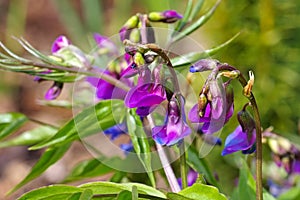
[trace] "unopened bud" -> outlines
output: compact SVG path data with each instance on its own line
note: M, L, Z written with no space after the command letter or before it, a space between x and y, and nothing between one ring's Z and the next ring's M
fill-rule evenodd
M124 41L125 39L129 39L131 31L131 29L136 28L137 28L139 21L139 20L138 16L135 15L133 16L127 20L127 21L120 30L119 33L121 41Z
M138 67L144 65L145 63L145 61L142 54L140 52L136 52L136 53L133 58L134 62L135 63L136 63Z
M135 43L136 43L140 42L140 38L141 40L140 35L140 31L137 29L133 29L130 34L129 39L131 41Z
M57 98L60 94L63 87L63 83L59 82L54 82L54 83L49 89L46 93L45 95L45 99L48 100L52 100Z
M251 95L252 90L254 83L254 75L252 71L249 71L249 80L247 84L243 89L243 93L246 97L250 97Z
M212 70L217 67L218 62L217 60L211 59L202 59L198 61L195 64L190 67L190 71L191 73L207 71Z
M247 110L244 110L240 111L237 115L238 120L242 128L243 132L245 132L249 135L251 135L253 131L255 128L255 123L252 117L249 112L245 111Z
M163 12L153 12L149 13L148 18L150 21L155 22L156 22L173 23L182 18L183 16L175 11L176 10L167 10Z

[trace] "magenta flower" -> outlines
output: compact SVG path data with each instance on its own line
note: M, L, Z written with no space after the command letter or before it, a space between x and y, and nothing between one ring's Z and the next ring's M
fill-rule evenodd
M100 77L87 77L86 80L88 82L96 88L96 95L98 99L124 99L124 98L126 95L126 91L125 91L122 89L117 87L106 81ZM113 72L109 70L101 70L102 72L103 73L113 77L121 81L130 86L132 84L130 80L126 78L123 77L123 70L121 73Z
M184 110L184 101L183 97L180 97L180 102L174 95L169 102L168 107L168 109L164 125L160 126L155 126L152 130L152 136L155 141L160 144L170 146L176 144L182 140L183 138L191 133L191 129L189 127L186 122Z
M106 37L101 35L97 33L93 33L95 34L93 36L95 41L99 48L100 49L104 51L106 53L110 53L114 55L118 55L119 52L115 44Z
M173 23L182 18L183 16L180 14L176 12L178 11L172 10L167 10L163 12L153 12L149 13L148 18L150 21L155 22L156 22Z
M64 36L62 35L58 37L57 37L53 44L52 43L52 47L51 49L52 53L56 53L58 51L62 48L66 47L72 43Z
M63 83L59 82L54 82L53 84L48 90L45 95L45 99L48 100L53 100L57 98L60 94L62 90L63 86Z
M131 89L128 93L125 98L125 105L130 108L135 108L137 107L136 113L141 116L147 116L152 110L153 109L163 101L166 100L166 93L164 88L161 84L155 83L147 83L143 84L139 84Z
M247 150L251 149L251 148L255 143L256 138L255 129L251 132L247 132L243 131L242 126L239 125L233 133L231 134L226 138L224 150L222 152L222 156L224 156L228 154L234 153L234 152L243 150L244 152Z
M187 177L187 184L188 186L192 186L196 181L198 177L198 173L192 169L191 168L188 172ZM182 178L178 178L177 180L179 184L180 188L182 188Z
M216 79L210 83L209 88L209 92L212 100L207 100L207 97L202 93L199 98L204 98L204 106L197 104L191 109L188 116L189 120L193 123L203 123L200 129L203 133L208 134L212 134L220 130L229 120L233 114L234 107L233 100L233 92L231 87L226 83L220 85ZM203 112L200 117L200 115L202 108L198 107L204 107ZM225 93L226 98L221 96Z

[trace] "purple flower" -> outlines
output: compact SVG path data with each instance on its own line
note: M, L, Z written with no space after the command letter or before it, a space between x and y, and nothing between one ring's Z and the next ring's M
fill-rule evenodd
M182 18L183 16L180 14L176 12L178 11L172 10L167 10L163 12L153 12L149 13L148 18L150 21L155 22L156 22L173 23Z
M52 100L57 98L60 94L63 87L63 83L59 82L54 82L54 83L46 93L45 95L45 99L48 100Z
M86 80L88 82L96 88L96 95L98 99L124 99L125 95L126 95L126 91L125 91L120 88L116 87L110 83L106 81L100 77L87 77ZM102 72L103 73L110 76L115 78L123 82L128 85L132 85L131 81L126 78L124 78L122 77L123 73L121 72L120 74L116 72L113 72L109 70L101 70Z
M170 146L175 144L181 141L183 138L191 133L191 129L189 127L186 122L184 110L184 100L181 96L179 101L174 95L169 102L168 107L168 109L164 125L160 126L156 126L152 128L152 136L155 141L160 144Z
M127 144L120 144L120 148L123 150L126 155L130 152L134 150L134 148L131 142Z
M93 37L99 48L99 49L107 51L110 53L115 54L113 55L118 55L119 52L115 44L106 37L101 35L97 33L94 33Z
M105 133L103 134L110 135L110 139L113 140L117 138L118 137L123 134L127 134L128 130L127 131L127 127L125 123L121 123L123 124L118 124L107 129L103 131Z
M211 59L202 59L198 61L190 67L190 71L191 73L207 71L212 70L216 67L219 62L217 60Z
M190 169L187 175L187 184L188 186L192 186L196 181L198 177L198 173L192 169ZM178 178L177 180L180 187L181 189L182 187L182 178Z
M203 92L199 97L199 103L194 106L190 111L188 116L189 120L193 123L203 123L200 129L203 133L207 134L211 134L216 132L220 130L224 125L230 119L233 114L234 107L233 102L233 92L231 87L226 83L221 85L218 80L212 80L209 85L209 91L211 98L209 101L206 96ZM221 95L226 94L226 99Z
M236 151L245 150L252 149L250 148L254 145L256 138L255 129L251 132L247 132L243 131L242 126L239 125L233 133L231 134L226 138L224 150L222 152L222 156L236 152Z
M131 89L127 94L125 98L125 105L130 108L134 108L137 107L136 113L141 116L147 116L151 111L154 108L158 105L163 101L166 100L166 93L164 88L161 84L155 83L147 83L143 84L141 83Z
M55 53L60 50L60 49L65 47L71 44L71 43L65 36L61 35L62 36L57 37L53 44L52 43L52 47L51 49L52 53Z

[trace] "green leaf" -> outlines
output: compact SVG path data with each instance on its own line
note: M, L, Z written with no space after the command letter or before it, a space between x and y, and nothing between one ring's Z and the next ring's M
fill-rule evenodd
M237 200L244 199L255 200L256 198L256 184L254 179L245 161L243 161L243 163L240 169L240 173L238 187L236 192L234 196L232 196L231 200ZM263 199L266 200L274 200L276 199L265 190L263 190Z
M194 147L190 146L187 151L187 161L188 165L201 174L204 174L205 179L211 184L219 188L219 185L214 176L212 172L210 166L209 168L208 164L204 158L199 158L197 150Z
M154 188L155 186L155 179L152 168L151 163L151 152L150 147L147 136L143 129L143 125L141 121L139 116L137 115L133 109L130 109L127 115L127 122L128 132L130 136L134 149L138 157L142 163L149 177L151 183Z
M87 178L95 177L103 175L114 171L115 170L107 166L102 163L97 159L93 159L91 160L87 160L80 163L76 165L70 174L62 181L63 183L70 182ZM112 162L116 162L112 160L121 160L118 158L111 158ZM103 160L103 158L100 158L100 160Z
M205 200L226 200L227 198L222 194L218 191L218 189L212 186L201 184L196 183L189 187L183 190L178 193L179 194L190 199L195 200L200 200L198 199Z
M278 197L278 200L296 200L300 199L300 191L299 187L294 187L290 189L282 194Z
M125 191L120 192L117 197L116 200L131 200L132 198L132 193L128 191L124 190Z
M202 16L195 22L191 25L186 28L174 37L172 38L172 42L175 42L190 34L196 30L208 21L214 13L220 2L220 0L206 13L206 14Z
M201 9L203 5L204 1L205 0L197 0L196 4L195 5L194 7L193 5L193 10L192 10L189 18L189 22L190 20L191 22L198 13Z
M0 114L0 140L4 138L13 133L19 128L28 120L26 116L20 113L6 113L4 114Z
M18 200L37 200L54 199L52 200L62 199L63 196L66 199L68 199L68 197L72 197L75 194L80 194L84 193L87 194L91 194L91 190L87 190L89 191L85 192L85 190L74 186L60 185L51 185L53 186L42 187L31 191L22 195ZM84 198L87 199L91 199L89 198Z
M126 190L131 192L133 186L136 186L139 194L142 194L150 196L159 198L166 199L166 196L161 192L152 187L143 184L137 183L125 183L119 184L121 183L103 182L92 182L94 183L90 183L84 184L80 186L79 187L83 189L90 189L92 190L94 195L98 195L103 194L101 195L110 194L119 194L121 191Z
M169 200L194 200L192 199L179 194L175 193L167 193L167 196Z
M89 107L85 109L62 127L53 137L46 141L30 147L31 150L39 149L48 146L59 146L90 135L97 133L110 127L121 121L125 112L125 108L122 100L103 100L98 103L94 106Z
M40 127L27 131L26 131L18 136L9 140L8 140L1 142L0 143L0 148L8 147L13 146L32 145L43 141L48 139L54 135L57 131L58 130L54 128L49 126L40 126Z
M201 59L207 58L217 53L222 50L226 47L234 40L238 37L240 33L238 33L222 44L218 46L211 49L206 50L202 52L194 52L186 54L182 56L174 57L176 58L171 59L171 64L172 62L173 67L178 67L189 66L195 62Z
M11 190L10 190L8 194L10 194L14 192L26 184L30 181L34 179L39 176L52 165L58 161L66 152L69 148L70 147L70 143L69 143L59 147L54 147L46 149L45 151L38 161L32 168L28 175L18 184Z
M182 28L187 24L192 8L193 2L193 0L189 0L186 7L183 17L179 22L176 28L175 27L175 31L179 31L183 29Z

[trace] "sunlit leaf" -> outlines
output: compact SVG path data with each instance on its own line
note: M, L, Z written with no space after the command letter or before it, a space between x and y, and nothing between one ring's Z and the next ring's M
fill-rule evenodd
M90 189L92 190L94 195L100 194L104 195L105 194L117 194L124 190L130 191L131 193L133 185L134 186L136 186L139 194L142 194L160 198L165 199L166 199L166 197L163 193L156 189L152 187L138 183L122 183L102 182L94 182L90 183L84 184L78 187L85 189Z
M93 134L97 133L102 130L104 130L114 125L122 119L125 112L124 110L123 101L119 100L103 100L98 103L94 106L89 107L85 109L62 127L53 137L46 141L30 147L31 150L38 149L48 146L57 146L65 144Z
M79 200L84 199L86 200L91 199L92 194L91 190L85 190L74 186L60 185L54 185L52 186L42 187L31 191L22 195L18 200L46 200L44 199L50 200L67 199L72 197L72 195L74 199L79 193L79 198L75 198ZM80 198L80 197L83 193L84 194L84 198Z
M194 52L190 53L180 56L171 59L171 64L172 62L173 67L178 67L189 66L193 64L195 62L201 59L207 58L217 53L222 50L226 47L234 40L238 37L240 33L238 33L235 35L227 41L220 45L211 49L206 50L202 52Z
M127 115L127 122L128 132L130 136L135 152L138 156L144 167L149 177L151 183L154 188L155 186L155 179L151 165L151 152L150 147L147 136L143 129L143 125L141 121L139 116L132 110L129 110L128 114Z
M26 131L18 136L6 141L0 142L0 148L8 147L13 146L29 145L33 145L39 142L41 142L48 139L54 135L57 131L58 130L54 128L49 126L40 126L40 127L30 130Z
M194 23L187 27L176 35L176 36L172 38L172 42L175 42L181 39L190 34L196 30L208 21L214 13L220 2L220 0L207 12L207 13L202 16L196 21Z
M218 191L218 189L212 186L196 183L189 187L184 189L177 194L172 193L168 193L167 196L170 200L180 200L178 199L187 200L227 200L227 198L222 194ZM182 195L182 199L181 197Z
M3 113L5 114L0 114L0 140L15 132L18 129L28 120L26 116L20 113Z
M13 193L14 192L32 180L39 176L52 165L58 161L66 152L69 148L70 147L70 143L68 143L59 147L54 147L46 149L45 151L37 162L32 168L28 175L18 184L11 190L10 189L9 194Z
M88 160L81 162L75 166L70 174L62 181L63 183L70 182L78 180L82 180L86 178L88 178L100 176L114 171L114 169L113 169L99 161L99 159L91 159L93 160ZM112 160L120 160L120 158L111 158L112 162L115 162ZM100 158L101 161L104 158Z

